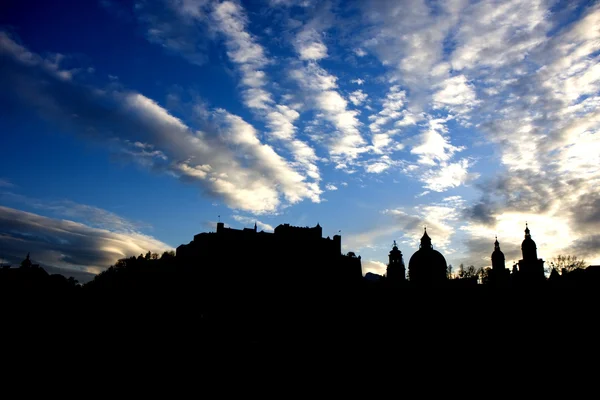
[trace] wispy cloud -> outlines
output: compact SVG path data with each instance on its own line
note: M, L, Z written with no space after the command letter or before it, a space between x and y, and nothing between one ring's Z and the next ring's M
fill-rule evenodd
M351 238L357 244L369 242L373 247L404 229L416 229L425 219L449 251L456 249L466 261L471 253L480 263L488 262L491 231L509 235L512 228L520 233L521 218L549 227L538 230L539 245L574 249L599 260L597 235L600 176L600 30L600 5L594 2L556 2L543 0L471 1L364 1L349 14L342 3L316 3L303 0L273 0L261 10L233 1L139 1L131 12L149 41L197 65L207 62L207 44L218 47L234 77L242 107L235 112L204 107L200 119L189 119L139 92L125 89L120 82L104 87L82 85L82 70L66 68L69 55L33 52L6 33L0 33L0 80L7 105L17 101L79 134L116 148L116 157L129 158L154 171L161 171L198 185L208 194L223 200L228 206L252 213L269 213L306 200L320 202L320 182L338 182L335 167L363 180L413 180L418 188L406 196L423 204L417 209L399 203L385 215L398 221L398 225ZM441 193L458 194L473 200L451 207L439 200ZM507 255L517 254L518 239L505 239ZM441 211L445 208L462 209L462 219ZM550 228L567 226L568 238ZM268 33L264 28L265 17L270 19Z
M325 140L332 158L340 168L344 168L361 154L367 151L359 129L358 111L348 109L348 102L337 90L336 77L330 74L313 62L309 62L302 67L292 70L291 77L306 91L308 96L314 99L314 107L321 112L320 116L334 126L334 135L328 135Z
M208 43L210 38L209 21L206 8L210 2L206 0L176 1L152 1L142 0L136 2L132 12L139 23L143 28L148 41L160 46L170 53L181 56L192 64L203 65L208 61Z
M237 66L241 74L241 83L244 88L242 96L247 107L257 112L267 121L267 125L270 129L272 138L283 143L295 159L295 166L304 171L310 179L320 180L319 168L316 163L318 159L314 150L306 142L299 140L296 136L296 128L293 123L299 116L298 112L286 105L276 104L268 88L267 74L263 70L270 62L263 47L259 44L257 38L247 31L248 20L245 10L237 3L226 1L221 3L215 3L211 15L215 23L213 28L225 36L228 56L233 63ZM312 190L318 195L318 183L314 182Z
M2 257L17 265L28 252L36 262L43 265L57 268L60 273L67 276L73 276L80 280L89 280L96 274L112 265L120 258L139 255L148 251L159 252L173 249L170 246L150 236L141 233L130 227L124 226L121 219L116 229L105 229L93 227L66 219L55 219L11 208L0 206L0 246ZM95 219L100 215L109 217L109 224L114 228L114 214L93 207L72 204L72 208L76 214L90 212L89 218Z
M237 214L233 214L232 217L234 220L242 224L247 225L253 226L256 223L258 229L271 232L275 230L273 226L269 224L256 219L256 218L241 215Z
M148 144L170 161L166 164L161 156L152 165L160 170L171 173L187 181L199 183L208 193L219 196L231 207L258 213L273 212L281 205L280 196L293 203L308 198L318 201L319 187L311 184L269 146L260 143L255 129L239 117L220 109L210 114L210 120L203 122L207 130L195 130L151 99L139 93L115 89L97 88L62 79L59 74L46 69L41 57L30 52L3 34L0 44L0 54L3 60L2 65L3 86L7 88L3 95L12 96L46 117L88 137L114 144L113 138ZM40 77L40 69L50 75Z

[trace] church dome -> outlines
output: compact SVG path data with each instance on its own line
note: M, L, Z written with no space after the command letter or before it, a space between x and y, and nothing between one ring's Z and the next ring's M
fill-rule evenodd
M426 231L421 239L421 244L420 249L416 251L410 259L409 264L409 279L414 282L421 283L429 283L440 282L446 280L447 264L443 255L439 252L433 249L430 239Z

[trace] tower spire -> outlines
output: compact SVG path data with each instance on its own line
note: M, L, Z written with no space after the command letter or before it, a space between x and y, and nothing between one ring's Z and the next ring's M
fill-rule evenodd
M428 235L426 231L426 225L424 228L424 233L421 239L421 243L420 248L424 248L428 249L432 248L431 239Z

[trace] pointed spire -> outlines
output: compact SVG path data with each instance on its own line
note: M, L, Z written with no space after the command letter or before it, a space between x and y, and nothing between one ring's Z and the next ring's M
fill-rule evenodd
M257 230L257 224L255 221L254 228L255 233Z
M527 222L526 223L525 235L526 237L530 236L530 230L529 230Z
M421 243L420 248L432 248L431 239L428 235L426 231L426 227L424 227L424 233L421 239Z
M495 246L495 250L501 251L500 250L500 245L497 239L497 235L496 235L494 244Z

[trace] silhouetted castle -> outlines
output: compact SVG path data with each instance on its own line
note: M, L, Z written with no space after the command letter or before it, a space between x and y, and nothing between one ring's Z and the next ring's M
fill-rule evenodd
M272 233L262 231L258 232L255 224L254 228L234 229L225 227L223 222L218 222L216 232L197 234L189 244L179 246L176 250L176 257L180 263L194 267L200 267L203 271L203 277L215 281L227 280L233 284L245 286L249 285L266 286L270 285L289 286L307 285L320 282L329 284L342 285L355 281L360 282L362 275L361 258L352 253L341 255L341 235L336 235L331 238L322 238L322 227L318 224L314 227L297 227L284 224L277 226Z
M415 284L430 285L434 285L443 284L447 279L447 264L443 255L439 252L433 249L432 242L425 229L424 234L421 239L420 249L414 253L409 262L409 280Z

